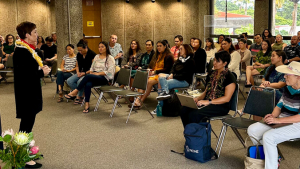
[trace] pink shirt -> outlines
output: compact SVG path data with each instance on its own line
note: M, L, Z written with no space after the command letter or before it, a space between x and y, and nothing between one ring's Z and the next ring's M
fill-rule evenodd
M174 60L177 60L178 58L179 52L179 48L176 48L176 46L173 46L170 50L171 52L174 56Z

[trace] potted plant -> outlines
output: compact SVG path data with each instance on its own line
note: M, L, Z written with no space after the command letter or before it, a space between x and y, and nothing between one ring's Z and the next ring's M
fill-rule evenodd
M2 133L2 138L0 135L0 141L3 141L4 145L4 149L0 151L0 158L5 165L3 169L17 168L21 168L25 167L26 163L35 159L42 159L41 153L39 152L39 148L38 146L34 146L35 142L33 139L33 133L17 132L15 135L12 129L10 130L6 130L6 131Z

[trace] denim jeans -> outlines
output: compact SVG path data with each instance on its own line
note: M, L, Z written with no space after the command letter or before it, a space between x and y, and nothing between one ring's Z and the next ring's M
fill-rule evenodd
M74 75L67 79L67 83L71 88L73 90L77 88L84 77L84 76L80 78L76 75L78 74L74 74ZM79 97L82 97L84 90L85 89L83 89L79 91L78 94Z
M56 81L57 85L65 86L64 85L64 81L73 75L71 74L73 73L67 72L57 71L57 77Z
M165 77L159 77L159 82L161 86L162 91L164 91L168 93L169 93L169 90L174 88L187 87L190 85L185 81L184 80L182 81L176 80L178 79L170 79L168 80L166 79L170 76L168 75Z

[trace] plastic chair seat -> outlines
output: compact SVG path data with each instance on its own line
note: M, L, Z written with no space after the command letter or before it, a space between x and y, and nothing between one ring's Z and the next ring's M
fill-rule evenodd
M112 86L101 86L99 89L103 92L112 92L125 90L123 89L118 87Z
M221 120L231 118L233 117L229 114L228 114L224 116L220 116L212 117L209 119L212 121L217 120Z
M145 94L144 93L132 91L130 90L123 90L121 91L115 91L114 94L120 96L137 96Z
M208 74L209 73L205 73L201 74L196 74L195 77L198 78L203 78L207 76Z
M252 120L244 118L238 117L237 118L233 118L227 119L224 120L223 123L224 124L228 126L233 127L239 129L246 129L252 124L256 123L257 121Z

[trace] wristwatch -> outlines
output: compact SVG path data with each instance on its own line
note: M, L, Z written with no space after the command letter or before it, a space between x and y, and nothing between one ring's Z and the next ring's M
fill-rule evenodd
M210 98L209 100L209 104L212 104L212 100Z

